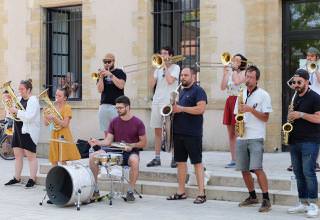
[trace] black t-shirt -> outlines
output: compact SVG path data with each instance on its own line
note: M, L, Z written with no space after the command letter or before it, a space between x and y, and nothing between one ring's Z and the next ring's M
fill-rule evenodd
M299 119L295 120L292 124L293 125L293 129L289 136L290 143L309 142L309 141L314 142L320 143L320 124L312 123L304 119ZM309 89L305 95L301 97L297 95L294 101L294 111L298 111L310 114L314 114L315 112L320 111L320 95L319 95L315 92L313 90Z
M203 115L194 115L187 113L184 112L180 113L176 113L174 114L173 125L173 133L176 134L192 136L202 136L203 132ZM207 96L204 90L199 86L195 84L194 84L189 88L185 88L180 92L179 96L179 100L178 104L185 107L191 107L196 106L199 101L205 101L207 104Z
M120 96L124 95L124 89L119 89L113 82L109 77L104 77L103 80L104 85L104 89L102 93L101 92L101 97L100 104L110 104L115 105L115 99L119 97ZM114 76L125 81L126 81L126 74L120 69L115 69L111 71L110 71Z

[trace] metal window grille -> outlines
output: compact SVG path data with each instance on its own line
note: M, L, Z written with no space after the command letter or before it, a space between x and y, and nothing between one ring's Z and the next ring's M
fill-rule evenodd
M173 48L176 55L181 54L187 58L179 64L183 67L189 66L194 66L196 62L199 62L200 56L200 12L199 8L200 0L154 0L154 10L152 13L154 16L154 52L156 53L160 51L161 47L165 46L169 46Z
M82 6L69 6L71 7L51 8L47 8L47 18L45 23L47 35L46 48L47 59L46 78L46 87L49 88L49 96L54 99L55 93L58 88L68 84L71 88L71 94L68 100L81 100L82 94L81 82L82 56Z

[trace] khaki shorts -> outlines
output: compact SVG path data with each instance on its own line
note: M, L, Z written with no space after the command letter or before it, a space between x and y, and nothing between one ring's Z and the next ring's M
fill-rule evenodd
M161 109L164 105L160 104L152 104L151 112L150 127L153 128L162 128L162 117L160 113Z
M263 156L264 148L264 139L262 138L257 138L259 139L238 140L237 139L236 150L236 169L242 171L251 171L255 170L262 169Z
M113 118L117 117L118 116L117 111L114 105L108 104L101 104L99 107L99 118L100 130L104 132L107 131L108 131L109 125Z

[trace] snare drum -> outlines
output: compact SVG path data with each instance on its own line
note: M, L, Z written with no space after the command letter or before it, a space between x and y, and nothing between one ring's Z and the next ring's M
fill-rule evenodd
M95 164L100 165L107 166L122 165L123 161L123 155L118 153L102 153L104 154L99 154L94 156L94 160Z

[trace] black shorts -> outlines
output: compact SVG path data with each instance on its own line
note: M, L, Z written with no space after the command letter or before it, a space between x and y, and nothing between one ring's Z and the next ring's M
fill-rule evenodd
M36 145L31 138L30 133L22 134L22 127L23 123L18 121L19 122L15 121L14 124L14 131L12 141L12 147L16 147L24 149L34 153L36 153Z
M129 158L132 154L135 154L139 156L139 150L135 149L134 149L130 152L120 151L115 149L111 149L108 147L101 147L101 149L108 153L108 152L111 153L119 153L123 155L123 161L122 166L129 166L128 162Z
M174 148L174 160L177 162L186 162L189 156L192 164L202 163L202 137L198 137L192 136L173 134Z

